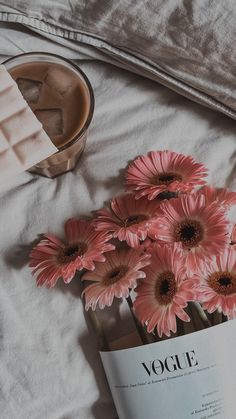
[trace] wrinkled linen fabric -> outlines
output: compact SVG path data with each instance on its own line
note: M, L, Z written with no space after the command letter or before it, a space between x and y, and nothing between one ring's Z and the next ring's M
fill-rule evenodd
M123 190L124 170L130 160L151 150L168 149L193 155L196 159L205 163L210 169L209 181L218 186L226 185L236 191L236 146L235 121L223 115L192 102L155 82L105 62L103 54L94 49L78 44L68 43L55 35L48 40L42 32L35 34L19 25L4 24L0 28L0 52L1 62L8 56L24 52L42 50L57 53L74 60L88 76L94 89L96 106L85 152L74 171L53 180L26 173L20 175L0 185L0 285L0 419L116 419L116 413L99 358L97 343L87 315L84 311L80 296L81 290L79 280L75 279L67 286L61 282L52 290L37 288L27 266L28 254L39 234L43 232L49 232L63 236L63 221L69 217L89 215L91 211L98 209L109 199Z
M132 71L144 73L145 75L198 102L236 118L236 109L235 68L236 54L234 46L236 31L236 4L234 0L203 0L199 1L189 0L119 0L115 1L101 0L43 0L39 2L32 0L7 0L0 3L0 21L18 22L38 30L67 39L73 42L78 41L91 45L103 51L122 65L128 66Z

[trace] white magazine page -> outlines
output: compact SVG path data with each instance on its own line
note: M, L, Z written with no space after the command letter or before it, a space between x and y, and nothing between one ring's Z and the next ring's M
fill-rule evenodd
M235 358L236 336L236 320L184 336L130 349L110 352L101 352L102 360L117 410L120 419L207 419L211 418L222 419L236 419L236 365Z

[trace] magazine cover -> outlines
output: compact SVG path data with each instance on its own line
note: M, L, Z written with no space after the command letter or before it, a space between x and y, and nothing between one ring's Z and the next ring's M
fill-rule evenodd
M151 419L163 419L176 418L187 419L191 418L202 419L212 418L223 419L234 419L236 415L235 394L235 379L236 375L235 356L236 326L235 321L233 321L188 335L129 349L100 353L104 367L117 410L120 419L143 419L147 417Z

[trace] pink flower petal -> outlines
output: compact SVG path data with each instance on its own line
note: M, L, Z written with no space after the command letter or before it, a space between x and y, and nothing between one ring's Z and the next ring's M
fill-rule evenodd
M194 279L188 278L185 266L185 261L183 252L178 245L161 245L157 243L150 249L151 257L151 264L144 268L146 279L137 286L136 290L137 296L133 306L137 317L141 323L147 325L147 331L151 332L156 328L159 336L165 335L169 336L171 332L176 333L176 315L184 321L189 321L189 317L183 309L187 306L188 301L193 301L197 295L198 280ZM158 289L162 290L162 294L158 294ZM172 295L171 289L174 290Z
M204 165L197 163L191 156L187 156L166 150L162 151L152 151L146 156L139 157L132 162L129 167L126 174L126 186L128 191L134 192L137 200L146 195L149 200L153 200L157 196L164 191L181 192L190 192L194 187L204 185L206 182L202 179L207 176L207 171Z
M202 272L201 270L197 271L197 275L200 282L198 290L198 296L200 302L201 300L204 309L211 313L217 310L224 313L227 316L231 317L232 311L236 311L236 251L232 246L228 246L221 254L216 256L215 260L208 263L208 268ZM220 280L221 274L224 279L228 278L228 285L224 285L217 281L218 277ZM215 282L211 282L211 278L215 278Z
M68 284L75 276L76 270L89 269L95 269L94 261L104 261L105 258L103 254L114 249L114 246L107 241L111 238L111 235L101 232L95 231L94 225L90 222L73 218L67 221L65 225L65 234L68 242L64 244L55 236L50 234L45 235L41 241L34 248L30 253L30 257L29 266L33 268L32 273L34 274L38 272L37 281L37 285L45 285L50 288L55 285L60 276Z
M102 232L111 233L121 241L126 241L130 247L136 248L139 246L140 242L146 239L148 232L154 222L155 215L159 208L159 202L150 202L146 199L136 200L134 195L130 194L126 194L111 200L110 210L103 209L97 212L97 216L94 222L96 230Z
M87 286L83 292L85 299L86 309L90 308L95 309L98 304L101 309L106 306L110 306L114 298L126 298L129 294L130 289L136 288L137 280L146 276L145 275L142 269L149 263L150 255L144 255L140 256L140 252L133 249L119 251L114 250L106 255L106 261L101 263L101 262L95 264L95 268L93 272L88 272L83 275L82 280L93 281L97 283Z

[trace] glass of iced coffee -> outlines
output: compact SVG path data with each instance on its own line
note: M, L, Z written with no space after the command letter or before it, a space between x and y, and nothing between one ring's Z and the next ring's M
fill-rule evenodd
M23 96L40 122L52 141L58 149L56 153L31 168L30 171L52 178L72 170L75 166L84 149L87 137L87 131L93 115L94 105L94 97L92 88L88 79L81 69L73 63L57 55L46 53L25 53L9 59L3 63L17 84Z

